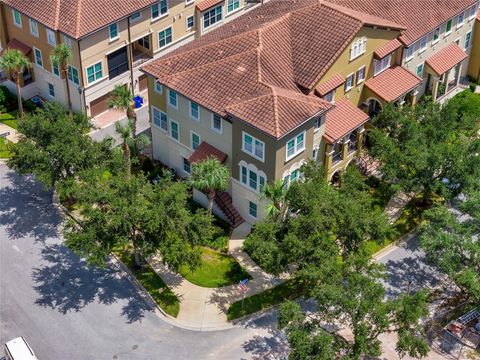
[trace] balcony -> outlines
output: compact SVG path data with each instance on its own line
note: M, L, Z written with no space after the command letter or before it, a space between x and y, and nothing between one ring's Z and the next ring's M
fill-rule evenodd
M348 145L348 154L350 155L357 151L357 143L356 139L355 141L350 140L349 144Z
M141 50L134 49L133 54L133 67L135 68L141 65L150 60L153 58L150 54L149 52L139 51Z
M332 159L332 164L335 165L343 161L343 151L341 150L333 154Z

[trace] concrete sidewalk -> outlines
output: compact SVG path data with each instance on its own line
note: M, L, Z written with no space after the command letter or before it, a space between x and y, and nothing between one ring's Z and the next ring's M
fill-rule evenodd
M240 291L237 284L219 288L206 288L195 285L171 270L161 262L160 257L156 256L149 259L150 265L177 296L180 301L180 310L176 320L180 326L196 330L218 330L233 327L227 320L226 314L229 306L234 302L261 292L279 284L287 279L287 275L277 278L264 272L246 253L241 250L245 238L251 230L250 225L245 223L233 230L229 246L229 252L237 261L252 277L248 284L248 289L245 293Z
M20 133L15 129L5 124L0 122L0 134L8 133L10 134L6 136L7 141L16 143L17 142L20 135Z

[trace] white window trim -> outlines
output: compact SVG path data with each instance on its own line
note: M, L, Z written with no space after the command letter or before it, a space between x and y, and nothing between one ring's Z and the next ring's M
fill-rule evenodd
M453 31L453 27L454 27L453 23L453 19L449 19L451 20L446 20L448 21L445 24L445 30L444 37L446 37L450 35ZM451 23L450 31L447 32L447 23L450 21Z
M195 24L195 16L193 15L189 15L191 16L187 16L185 21L186 29L188 30L192 30L190 29L194 28ZM194 22L193 26L189 27L188 24L188 20L189 18L193 18L194 20ZM195 0L190 1L192 2L185 4L187 5L194 2Z
M464 50L466 50L472 46L472 30L471 30L465 33L464 47ZM468 47L465 47L465 41L467 38L467 37L470 33L470 37Z
M222 117L220 115L220 129L215 128L214 126L214 122L215 114L212 113L211 116L211 130L219 134L223 134L223 123L224 121Z
M46 28L47 41L49 45L53 46L54 47L56 46L57 42L56 38L55 33L54 31L48 28ZM51 34L53 35L54 43L50 42L50 39L49 34Z
M185 5L190 5L194 3L196 1L194 0L185 0Z
M179 97L178 93L173 90L169 89L168 90L168 94L167 92L168 97L167 101L168 105L169 106L173 108L178 109ZM176 94L176 105L171 104L170 99L170 95L172 92Z
M242 151L247 154L260 161L264 162L265 160L265 153L266 149L265 142L264 142L249 134L243 131L242 132ZM249 152L245 149L244 144L244 136L247 135L251 137L252 139L252 153ZM263 156L261 157L256 156L255 151L255 141L258 141L263 144Z
M476 15L477 15L476 6L477 5L474 5L468 9L467 12L469 13L468 17L468 21L470 21L474 19L475 19Z
M253 219L258 219L258 203L254 202L249 200L249 204L248 202L249 208L248 215ZM250 203L255 204L256 206L256 214L257 212L256 216L252 215L250 212Z
M202 142L201 137L199 134L191 130L190 133L190 146L192 150L195 150L193 146L193 135L194 135L198 136L199 140L198 146L200 146L201 142Z
M150 9L150 13L151 21L152 23L158 21L158 20L166 17L169 16L170 12L169 6L169 2L170 1L166 0L167 4L167 12L163 14L161 14L161 11L160 2L159 0L156 4L158 5L159 14L157 17L153 17L152 11L154 3ZM196 0L192 0L193 3ZM173 30L172 33L173 35Z
M405 48L405 62L409 62L410 61L414 58L415 54L415 50L416 42L412 44L409 47ZM408 52L410 48L412 48L412 52L410 56L408 56Z
M85 78L87 83L87 87L89 87L101 81L105 78L105 74L103 60L100 60L95 63L85 67ZM88 68L93 67L99 63L101 63L102 69L102 77L93 81L94 82L88 82Z
M164 49L170 46L175 43L174 38L174 33L173 26L171 25L164 28L157 32L157 41L158 49ZM171 30L171 35L172 41L162 46L160 46L160 33L170 28Z
M119 39L120 38L119 25L117 21L116 23L110 24L108 28L109 36L109 42L113 42ZM116 25L117 32L117 36L112 38L111 35L110 27L114 25Z
M357 86L365 81L366 75L366 66L364 65L362 66L357 70L356 74L357 74L361 71L360 70L364 69L363 80L362 78L359 82L356 75L355 78L355 82Z
M152 105L151 115L152 121L152 123L155 127L163 132L168 134L168 123L169 123L167 114L158 108ZM160 126L156 125L154 121L153 122L154 116L154 110L157 110L160 114L164 114L167 118L167 129L164 129ZM160 120L161 122L161 117Z
M63 35L63 43L65 43L65 45L71 49L72 49L72 42L71 38L64 34Z
M34 59L34 63L37 67L44 68L44 65L43 54L41 50L33 46L32 48L33 48ZM37 57L36 50L38 50L39 51L41 55L42 65L38 65L37 61Z
M215 27L223 23L224 19L224 16L223 5L218 5L204 11L201 15L201 22L202 30L208 29L214 27ZM221 20L209 25L210 26L205 27L204 24L204 14L209 10L218 8L219 7L221 8L222 18Z
M154 91L159 94L163 94L163 86L162 84L157 81L159 80L155 80L154 85ZM157 86L158 84L160 87L160 91L158 91Z
M439 27L435 29L432 33L432 43L430 44L435 45L440 40L441 32L441 28ZM435 40L434 38L436 30L438 30L438 38Z
M57 75L55 74L53 69L54 67L53 61L51 60L50 59L51 65L51 70L53 71L51 71L54 77L59 78L61 78L61 70L59 65L57 65L59 71L59 75ZM68 73L67 76L68 78Z
M457 22L456 29L462 28L465 23L465 12L462 13L458 15L457 16ZM459 19L460 15L463 15L463 19L461 23L460 24Z
M236 9L231 10L233 11L228 11L228 0L226 0L225 4L226 8L226 14L229 15L233 14L241 9L240 2L240 0L231 0L234 1L238 1L239 5L240 6Z
M419 40L419 46L418 53L421 54L427 50L428 44L428 37L427 35L425 36ZM422 41L424 38L425 40L425 46L423 48L421 47Z
M30 34L38 38L39 37L38 22L36 20L30 19L29 20L29 26ZM36 33L33 33L32 30L32 24L35 23L36 25Z
M22 28L22 16L20 12L14 9L12 9L12 13L13 21L14 25L20 28ZM15 15L16 11L20 16L20 24L16 23Z
M189 114L190 118L198 122L200 121L200 107L197 102L189 101ZM198 117L193 116L192 109L192 104L196 104L198 107Z
M305 151L306 147L306 131L303 131L287 141L285 145L285 161L287 162ZM297 140L298 136L302 135L303 133L303 148L299 150L297 150ZM294 141L294 150L295 150L293 154L289 156L288 153L288 143L292 141L293 139Z
M422 62L418 64L415 69L415 75L422 78L423 79L424 72L425 68L424 62ZM420 75L418 75L418 69L421 65L422 67L422 74Z
M239 161L239 181L241 185L247 189L256 193L260 193L260 177L264 178L265 182L264 186L266 186L267 182L267 177L264 171L258 169L254 164L248 163L244 160ZM256 189L250 187L250 171L256 173L257 177L257 185ZM242 180L242 167L245 167L247 170L247 177L246 182L245 184Z
M462 40L461 37L459 37L455 39L454 42L455 43L460 47L461 41Z
M56 97L55 91L55 87L53 83L47 83L48 91L48 96L53 99L57 98ZM54 95L51 95L50 90L50 85L52 85L53 89Z
M78 84L73 81L69 79L68 74L68 67L67 70L67 75L66 75L70 83L72 83L74 85L79 86L80 84L80 73L78 69L77 67L76 69L76 67L69 64L68 66L78 71L77 72L79 78L79 82Z
M138 18L134 19L132 19L132 13L129 17L129 19L131 23L134 23L142 19L143 17L142 11L140 10L134 13L134 14L138 13L141 15Z
M350 61L352 61L356 59L366 53L366 48L367 38L365 37L361 37L363 38L358 39L354 42L353 42L351 47L350 50ZM357 44L362 44L362 49L363 51L355 55L353 54L353 50Z
M168 119L169 125L169 135L172 140L178 143L180 143L180 126L178 122L170 118ZM172 129L173 131L172 123L178 124L177 125L178 139L175 139L172 135Z
M192 164L190 163L187 158L186 158L182 156L182 169L183 173L188 174L186 175L191 175L191 168ZM190 172L187 172L185 169L185 165L184 160L187 160L187 162L189 162L189 164L190 168Z
M287 187L291 185L290 176L292 172L296 171L300 171L300 169L306 162L305 158L304 160L303 158L302 160L291 165L290 168L283 173L281 180L284 181L285 177L289 176L288 177L288 180L286 184L285 184ZM317 159L318 157L318 152L317 154ZM318 145L316 148L318 149Z
M345 84L346 86L347 84L347 79L350 77L352 77L352 82L351 86L347 88L345 85L345 91L344 89L345 92L349 92L355 85L355 73L350 73L350 74L346 76L345 80Z

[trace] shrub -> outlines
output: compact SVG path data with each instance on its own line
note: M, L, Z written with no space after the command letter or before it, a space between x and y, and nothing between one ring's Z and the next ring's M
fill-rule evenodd
M17 100L16 95L11 93L8 89L8 88L4 86L0 86L0 111L1 113L5 113L11 111L15 109L17 105Z

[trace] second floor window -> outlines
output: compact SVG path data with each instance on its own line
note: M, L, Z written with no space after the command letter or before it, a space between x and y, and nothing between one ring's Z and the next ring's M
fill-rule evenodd
M197 149L200 145L200 136L197 134L193 132L191 134L191 146L193 150Z
M166 132L168 131L168 122L166 113L165 113L154 107L152 107L152 112L153 124L162 130Z
M350 53L350 60L352 60L360 56L364 53L366 52L366 50L367 38L363 37L354 42L352 45Z
M391 54L387 56L380 60L374 60L374 75L378 75L379 74L390 67L391 61Z
M179 141L179 127L178 123L175 122L171 120L170 122L171 132L170 131L171 136L174 140Z
M193 119L198 120L199 118L199 108L198 104L194 102L190 102L190 115Z
M41 50L34 48L34 52L35 64L41 67L43 67L43 59Z
M365 76L366 68L367 67L363 66L356 72L356 83L357 85L364 81L365 80Z
M286 151L286 159L287 161L305 150L305 132L303 132L287 142Z
M55 47L56 45L56 38L55 33L54 31L50 29L46 29L47 36L47 40L50 45Z
M264 159L265 143L246 133L243 133L242 145L242 149L244 152L261 161L264 161Z
M451 33L452 31L452 20L448 20L446 24L445 36L446 35L447 35Z
M102 62L99 62L95 64L88 67L87 68L87 80L88 84L89 84L101 79L103 76L102 66Z
M227 7L227 13L230 13L238 9L239 9L240 3L240 1L238 0L228 0Z
M203 26L205 29L221 21L222 21L222 6L218 6L206 12L203 15Z
M427 46L427 36L423 37L420 41L419 46L419 53L421 53L426 50Z
M30 26L30 33L36 37L40 36L39 35L38 28L38 22L32 19L29 20Z
M58 63L56 63L52 61L52 72L55 76L59 77L60 76L60 72L59 68Z
M418 65L416 69L416 75L421 78L423 78L424 66L424 64L422 63Z
M13 19L15 25L19 27L22 27L22 23L21 16L20 12L19 12L16 10L12 9Z
M440 28L436 28L434 31L433 36L432 44L436 44L434 43L438 42L440 34Z
M159 39L158 38L160 48L164 47L172 42L173 39L172 34L172 27L169 27L158 33Z
M68 67L68 79L72 82L77 85L79 85L79 74L78 69L70 65Z
M354 84L354 74L352 73L346 77L345 85L344 86L345 92L346 92L352 89Z
M176 91L170 90L168 92L169 98L168 96L168 101L169 105L175 108L178 108L178 99Z
M458 28L462 26L463 26L464 22L464 13L462 13L458 15L457 20L457 28Z
M406 48L406 54L405 61L408 61L412 59L414 55L415 44L412 44L410 47Z
M118 23L114 23L109 26L109 39L112 40L117 39L119 37L118 30Z

